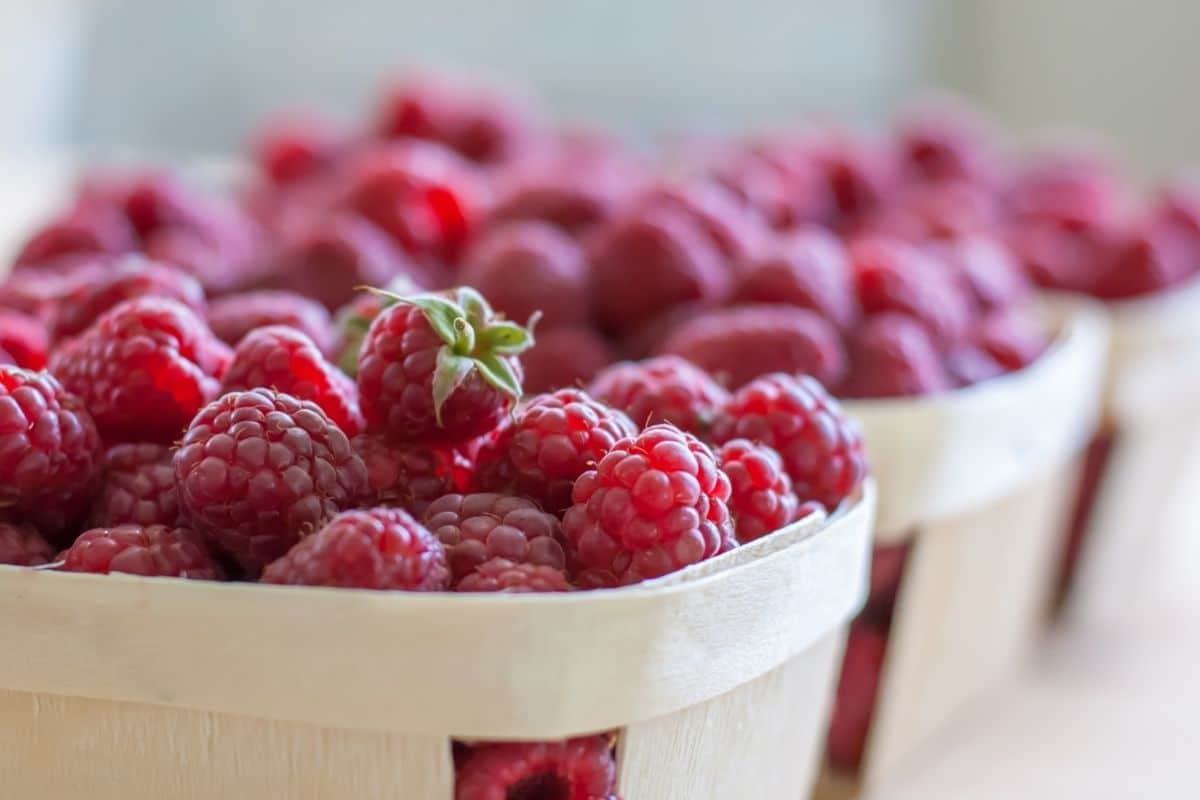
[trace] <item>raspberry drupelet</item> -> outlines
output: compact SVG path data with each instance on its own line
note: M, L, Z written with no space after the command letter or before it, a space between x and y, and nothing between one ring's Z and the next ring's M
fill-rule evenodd
M490 559L501 558L515 563L550 567L561 571L566 566L559 521L554 515L542 511L534 502L522 497L492 493L452 494L441 497L430 504L423 517L424 523L445 547L456 581L461 580Z
M0 519L0 565L35 566L47 563L53 560L54 552L51 546L34 527L29 524Z
M728 399L729 393L705 372L684 359L676 356L659 356L641 361L617 363L598 374L590 383L589 392L599 400L623 411L638 425L668 423L699 436L705 436L716 410Z
M145 576L175 577L208 580L223 580L224 572L207 548L202 538L191 530L163 525L122 525L110 528L96 528L83 532L69 548L60 555L61 571L105 574L116 572Z
M468 491L474 470L473 442L462 445L447 445L416 443L394 444L383 437L371 434L363 434L352 439L352 446L363 460L367 470L370 502L376 505L401 507L418 516L422 515L431 502L444 495Z
M615 795L616 769L609 735L598 735L560 741L524 743L509 742L481 743L472 746L464 762L457 768L455 800L502 800L543 797L565 800L608 800Z
M799 502L792 488L792 483L777 452L771 448L742 439L735 439L727 442L718 449L721 468L729 478L731 486L729 508L734 519L736 536L739 542L744 544L780 529L797 519Z
M109 527L124 524L175 526L179 519L179 508L173 461L174 452L170 446L145 442L119 444L109 448L105 455L104 471L100 489L92 504L90 519L91 527Z

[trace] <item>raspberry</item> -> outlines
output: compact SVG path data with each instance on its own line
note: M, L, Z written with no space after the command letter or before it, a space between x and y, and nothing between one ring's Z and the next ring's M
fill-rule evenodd
M1119 172L1106 155L1098 149L1077 145L1068 150L1038 154L1016 177L1010 189L1008 199L1011 213L1018 218L1056 222L1071 227L1107 226L1116 220L1125 204Z
M1021 221L1013 225L1006 238L1009 247L1022 263L1026 272L1037 284L1048 288L1086 293L1091 291L1095 279L1096 265L1106 263L1111 257L1110 250L1116 237L1108 228L1089 225L1077 226L1065 226L1057 221L1035 219Z
M759 376L772 372L811 374L824 384L834 385L839 382L845 370L845 355L840 337L832 324L811 311L787 306L747 305L715 310L702 314L678 327L660 346L660 353L680 355L734 389Z
M894 192L897 177L891 155L876 143L851 137L841 131L832 131L813 143L811 153L825 181L839 221L848 222L864 217L886 203Z
M404 510L392 508L344 511L333 518L318 532L299 541L284 555L267 566L261 580L266 583L384 590L439 591L449 588L451 575L441 543Z
M565 234L543 223L527 222L495 229L483 237L467 252L459 278L466 285L470 285L486 297L496 311L517 322L528 325L536 312L541 314L541 325L551 327L572 323L586 323L590 315L587 267L582 252L572 239Z
M32 370L39 370L45 367L48 348L48 338L45 328L39 320L19 311L0 308L0 350L9 355L15 365Z
M237 345L246 334L258 328L270 325L285 325L306 334L324 354L333 352L335 333L330 315L324 306L306 297L287 291L260 290L227 296L213 301L208 312L208 322L215 335L231 347Z
M738 390L718 414L713 426L713 439L720 444L741 438L772 447L780 454L797 496L802 501L815 500L832 511L859 487L867 472L863 443L858 429L821 385L810 377L773 374L761 377Z
M560 542L560 526L557 517L543 511L533 502L521 497L491 493L449 494L435 500L423 515L423 522L444 546L456 581L461 580L485 562L498 558L521 564L529 564L562 570L566 566L564 551Z
M675 208L651 208L610 221L594 233L589 253L593 276L595 300L602 323L611 331L628 332L664 309L690 300L713 304L724 299L729 289L730 275L722 255L693 220Z
M401 507L420 517L432 501L443 495L467 491L475 466L465 447L419 444L394 444L382 437L364 434L352 440L352 446L362 459L366 467L370 489L369 496L373 504Z
M761 247L767 236L767 231L760 218L744 207L726 187L714 181L693 181L679 185L662 184L649 189L634 201L634 213L647 209L663 209L677 212L690 219L729 264L735 265L753 256Z
M902 124L897 135L901 159L911 179L934 182L957 181L990 184L996 176L997 167L985 123L966 108L951 101L939 101L917 109Z
M426 440L463 441L493 430L521 393L520 366L515 356L530 346L533 338L521 327L498 319L479 293L464 287L443 294L409 295L382 312L371 325L361 348L357 378L362 408L371 431L387 434L397 441Z
M347 147L349 138L336 122L309 113L273 118L257 134L253 149L256 163L268 180L277 185L285 185L311 177L329 168Z
M34 527L24 523L17 523L0 519L0 565L35 566L47 563L53 560L54 552L50 545Z
M737 540L744 544L780 529L797 519L799 501L792 489L792 483L777 452L771 448L742 439L727 441L717 452L721 468L728 477L731 485L729 507L734 520Z
M693 302L673 306L651 317L637 327L627 332L621 339L621 348L626 358L641 359L654 355L673 331L690 321L703 315L712 309L699 302Z
M607 734L558 741L524 743L510 742L472 744L469 755L456 772L455 800L517 800L521 798L554 798L564 800L607 800L615 796L616 766L612 752L611 739Z
M967 387L1003 375L1007 371L984 348L972 343L957 346L947 354L944 361L944 371L953 387Z
M872 398L918 396L944 391L951 388L951 381L944 368L940 357L925 328L912 318L898 313L884 313L867 320L854 335L849 345L851 356L851 368L840 393L849 398Z
M60 341L83 332L105 312L124 301L140 297L162 297L176 300L199 315L205 314L205 291L194 278L172 267L135 256L129 256L117 263L105 274L97 279L80 281L76 287L61 299L51 326L53 340Z
M493 558L477 567L460 581L456 589L463 592L496 592L513 593L570 591L571 587L565 572L559 568L528 563L516 563L504 558Z
M592 328L579 325L569 325L538 332L534 346L522 354L521 361L524 374L523 386L526 392L534 394L548 392L559 388L584 385L599 372L617 359L613 346Z
M190 529L158 525L143 526L130 524L109 528L96 528L83 532L60 557L63 571L105 574L116 572L147 576L175 577L205 580L223 580L225 576L219 564L206 548L202 539Z
M91 203L79 203L42 227L24 244L15 259L13 266L42 265L54 262L64 257L91 254L105 254L114 255L131 251L135 248L134 232L118 210L105 204Z
M811 160L786 157L771 146L760 146L751 148L736 149L708 167L708 174L738 197L744 205L758 213L773 230L782 232L827 219L829 199L827 193L820 184L821 178Z
M353 381L326 361L313 341L299 330L281 325L274 325L253 330L243 338L234 351L233 358L221 384L220 394L259 388L270 388L316 404L348 436L354 436L361 432L365 424L359 406L356 387Z
M112 446L106 453L104 475L100 490L92 505L90 523L92 527L109 527L125 524L175 526L179 520L179 508L173 461L173 450L168 446L151 443L129 443Z
M83 517L101 469L103 453L100 437L92 417L78 398L68 393L54 377L42 372L29 372L13 366L0 366L0 505L15 508L39 524L43 531L55 532Z
M991 191L978 185L956 181L952 182L914 184L909 187L890 204L881 208L848 231L852 235L878 235L901 239L918 244L930 240L948 239L971 234L985 233L994 229L999 225L1001 208L997 196Z
M930 252L950 267L953 273L959 277L976 305L986 311L1015 305L1025 299L1030 291L1029 281L1013 253L999 242L985 235L969 235L956 237L930 246Z
M884 663L888 634L869 623L860 621L851 626L836 696L827 745L827 757L833 769L848 773L857 773L865 752L879 684Z
M581 390L568 388L535 397L522 407L513 422L496 432L482 447L478 457L477 484L486 491L511 491L537 500L546 510L557 513L570 505L573 485L578 477L607 454L618 440L634 435L637 429L624 413L597 402Z
M218 378L228 364L229 351L191 310L173 300L162 298L128 300L107 311L90 329L53 352L49 367L67 389L79 395L89 409L106 441L174 441L203 404L217 394Z
M784 303L812 310L842 329L848 328L857 318L858 311L848 258L845 249L836 237L822 229L810 228L778 239L761 255L743 266L741 279L735 293L735 300L745 303Z
M498 177L495 202L490 210L487 225L491 227L522 221L540 221L554 226L572 236L577 237L611 218L618 209L623 207L636 181L628 168L613 157L593 154L576 154L569 152L554 152L547 158L528 163L518 163Z
M623 411L638 425L668 423L699 436L706 434L716 409L728 399L728 392L703 371L684 359L674 356L660 356L637 362L624 362L611 366L596 376L589 387L589 392L597 399Z
M731 487L711 450L696 438L669 425L656 425L615 444L593 469L583 473L575 483L571 506L564 515L563 532L568 544L568 554L578 569L590 574L587 583L629 584L660 576L714 556L736 545L727 505Z
M1046 331L1028 316L1012 311L994 313L982 319L976 328L975 337L984 351L990 356L1006 371L1011 372L1024 368L1035 361L1048 347Z
M419 289L407 276L401 275L387 284L385 292L364 291L359 293L348 303L337 311L335 321L337 340L336 349L338 366L348 375L354 378L357 374L359 355L363 341L372 322L386 308L396 303L396 297L418 293Z
M180 504L186 519L220 549L232 555L250 575L285 552L299 539L319 529L325 522L367 493L367 470L343 432L314 404L268 389L226 394L200 410L187 430L174 462Z
M1105 299L1120 299L1153 294L1182 282L1194 271L1196 254L1188 237L1180 235L1179 230L1164 226L1154 227L1144 225L1116 238L1107 260L1093 280L1092 294Z

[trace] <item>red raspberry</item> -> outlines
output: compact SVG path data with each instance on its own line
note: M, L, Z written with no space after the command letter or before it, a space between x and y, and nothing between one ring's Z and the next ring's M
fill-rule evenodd
M205 580L224 580L224 572L205 545L202 538L189 529L158 525L143 526L130 524L109 528L96 528L83 532L60 557L63 571L105 574L116 572L147 576L175 577Z
M917 184L909 187L896 199L849 229L848 233L855 235L880 235L918 243L992 231L999 224L1001 208L996 195L984 186L959 182Z
M684 359L674 356L660 356L642 361L615 364L597 375L589 386L589 392L597 399L623 411L638 425L668 423L699 436L705 435L716 411L729 397L728 392L703 371Z
M566 574L561 568L527 563L516 563L504 558L493 558L477 567L457 584L456 590L463 592L494 592L513 593L570 591L571 587Z
M953 181L967 181L986 185L992 183L996 177L998 167L986 123L961 104L951 101L939 100L914 110L902 124L897 136L901 158L911 179L936 182Z
M790 231L807 224L818 223L828 220L830 200L819 173L811 160L786 155L772 145L761 143L749 148L737 148L731 153L724 153L718 162L709 166L707 171L712 177L737 196L745 206L755 211L776 231Z
M165 297L128 300L109 310L87 331L53 352L49 369L72 391L82 398L107 441L174 441L199 409L218 392L219 380L230 358L228 348L213 336L205 324L187 307Z
M727 503L730 496L729 478L719 469L714 453L696 438L669 425L656 425L615 444L593 469L583 473L575 483L572 505L564 515L563 530L575 566L590 574L587 583L629 584L660 576L717 555L736 545Z
M536 313L541 312L541 326L550 327L573 323L585 324L590 316L590 298L587 267L581 250L569 236L543 223L527 222L491 230L467 252L459 278L466 285L470 285L486 297L496 311L517 322L528 324Z
M338 514L316 533L300 540L284 555L267 566L262 575L264 583L386 590L439 591L449 588L451 575L444 549L434 536L402 509L378 508L367 510L353 510Z
M581 474L605 456L617 441L635 434L637 428L623 412L595 401L581 390L568 388L535 397L522 407L513 422L497 431L482 447L478 457L477 484L486 491L511 491L537 500L547 510L557 514L571 504L572 485Z
M40 370L45 367L48 349L48 339L46 329L38 319L16 310L0 309L0 350L9 355L15 365L32 370Z
M337 311L335 322L337 340L336 349L338 366L348 375L354 378L357 374L359 355L363 341L372 322L386 308L398 302L396 297L419 293L419 289L409 276L401 275L387 284L385 292L361 291L348 303Z
M511 742L473 744L465 761L458 767L456 777L455 800L515 800L519 798L554 798L564 800L608 800L616 795L616 768L610 737L604 734L561 741L521 743Z
M661 345L659 352L683 357L734 389L759 376L773 371L812 375L825 384L836 385L846 369L845 355L839 334L832 324L809 310L786 306L748 305L715 310L702 314L678 327Z
M55 531L83 517L100 472L103 458L101 441L92 417L78 398L68 393L55 378L44 372L29 372L13 366L0 366L0 505L15 508L35 521L45 532Z
M54 551L46 540L31 525L0 519L0 565L35 566L48 563L54 559Z
M129 252L135 248L134 233L122 214L110 205L99 203L78 203L45 225L26 242L15 258L14 266L42 265L54 262L64 257L91 254L104 254L113 255Z
M1092 225L1068 226L1053 220L1034 219L1020 221L1012 226L1007 236L1007 244L1021 262L1026 272L1038 285L1059 290L1090 293L1094 284L1098 264L1109 263L1114 242L1117 237L1111 229Z
M136 256L129 256L111 267L102 277L82 281L59 302L52 324L52 337L57 342L81 333L89 327L105 312L124 301L141 297L161 297L175 300L202 316L205 310L205 297L203 288L194 278L175 268Z
M420 517L432 501L443 495L467 491L475 467L468 447L419 444L393 444L383 437L363 433L352 441L352 446L363 460L367 470L371 502L377 505L399 506Z
M841 131L831 131L810 145L812 155L825 181L839 221L846 223L867 216L888 201L896 189L896 169L891 154L874 142L854 138Z
M1122 188L1126 183L1108 156L1097 148L1076 144L1069 149L1038 154L1016 177L1009 191L1008 201L1012 215L1023 219L1051 221L1073 227L1107 226L1117 219L1126 203Z
M966 288L975 305L985 310L992 310L1015 305L1024 300L1030 293L1030 282L1011 250L996 240L986 235L967 235L953 238L930 246L930 252L948 266Z
M799 502L779 454L769 447L755 444L745 439L733 439L719 447L718 454L721 468L729 478L732 492L728 505L734 520L737 540L744 544L780 529L797 519Z
M601 320L608 329L619 332L628 332L664 309L683 302L694 301L712 304L722 301L729 292L730 274L724 259L694 220L676 208L651 208L610 221L596 232L591 241L589 254L593 275L595 300Z
M384 310L371 325L361 348L357 378L362 407L371 431L387 434L397 441L423 440L464 441L494 429L521 393L521 368L515 356L530 346L532 338L525 329L497 318L481 295L465 287L444 294L412 295Z
M848 256L837 237L821 229L811 228L777 239L763 254L744 265L740 282L735 292L735 300L747 303L783 303L810 309L843 329L848 328L859 316Z
M983 348L973 343L957 346L945 356L943 368L953 387L967 387L1005 374L1006 370Z
M1107 258L1094 275L1091 288L1094 295L1104 299L1121 299L1152 294L1183 282L1197 267L1194 243L1176 228L1164 226L1154 227L1143 224L1131 231L1115 238Z
M213 301L208 312L208 322L216 336L230 346L236 346L246 334L258 328L273 325L284 325L302 332L315 343L322 353L333 353L335 333L330 315L324 306L306 297L287 291L260 290L227 296Z
M271 120L258 132L253 148L256 163L268 180L277 185L285 185L311 177L329 168L348 146L349 138L339 124L327 118L308 113L277 117Z
M760 217L743 206L729 189L717 182L701 180L679 185L662 184L650 188L634 201L634 213L641 213L648 209L661 209L678 212L691 220L730 265L736 265L755 255L766 240L768 233Z
M832 511L859 487L867 472L864 448L858 428L843 412L838 403L812 377L771 374L757 379L738 390L718 414L713 426L713 439L720 444L739 437L772 447L779 453L800 501L815 500Z
M1029 316L1012 311L994 313L982 319L977 325L975 337L981 347L1006 371L1011 372L1019 370L1033 363L1047 348L1049 344L1045 329Z
M841 393L849 398L873 398L918 396L949 390L952 383L943 366L942 361L925 328L911 317L897 313L885 313L867 320L850 341L851 367Z
M847 643L827 744L827 755L830 765L837 770L852 774L858 771L865 752L885 657L888 634L869 623L859 621L852 625Z
M361 432L365 424L359 406L356 387L353 381L326 361L313 341L299 330L281 325L274 325L257 329L246 335L235 349L233 358L221 384L220 394L259 388L270 388L316 404L348 436L354 436Z
M179 520L179 508L173 461L174 451L168 446L151 443L126 443L109 448L105 456L105 469L100 491L92 506L90 521L91 527L109 527L125 524L175 526Z
M560 388L584 385L600 371L618 359L612 345L592 328L579 325L569 325L538 332L534 346L522 354L521 361L524 374L523 387L527 393L535 394L553 391Z
M174 462L180 504L186 519L220 549L232 555L251 575L288 550L297 540L318 530L325 522L367 493L366 468L343 432L314 404L268 389L226 394L200 410L187 431Z
M662 345L674 330L712 310L703 303L693 302L670 307L662 312L651 317L645 322L625 334L620 341L622 352L626 358L637 359L644 359L657 353Z
M521 497L493 493L449 494L435 500L423 515L423 522L444 545L456 582L490 559L503 558L512 562L564 569L566 564L564 551L560 542L560 526L557 517L541 510L534 502Z

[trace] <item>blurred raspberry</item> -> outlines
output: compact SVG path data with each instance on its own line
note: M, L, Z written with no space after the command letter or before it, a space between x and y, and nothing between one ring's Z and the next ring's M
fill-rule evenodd
M54 552L50 545L32 525L0 519L0 565L35 566L47 563L53 560Z
M262 173L274 184L283 185L309 178L328 169L350 144L347 133L340 124L328 118L307 112L275 117L267 121L257 133L252 147L254 159Z
M756 255L767 238L768 232L760 217L745 208L727 188L713 181L694 181L682 184L661 184L648 188L633 201L633 214L643 213L647 210L660 209L677 212L690 219L726 261L727 270Z
M831 767L842 772L853 774L859 770L865 752L885 657L887 633L868 623L858 621L850 629L841 675L838 685L827 745L827 756Z
M528 394L539 394L561 388L586 385L598 372L618 359L612 345L592 328L578 325L570 325L538 331L534 346L520 356L524 374L523 387Z
M1007 242L1012 252L1021 262L1026 272L1035 283L1043 287L1066 291L1090 293L1095 282L1099 266L1111 261L1111 251L1117 238L1115 232L1109 228L1090 225L1064 225L1056 221L1035 219L1018 222L1012 226L1007 235Z
M722 153L707 169L708 174L739 198L746 207L755 211L772 229L782 232L792 231L806 225L824 221L828 218L830 199L822 178L811 159L797 157L792 148L769 142L759 142L749 147L735 147L732 152Z
M838 239L822 229L810 228L777 239L758 257L744 265L739 283L735 291L735 300L744 303L778 303L794 305L812 310L842 329L849 328L859 315L847 252Z
M736 536L739 542L745 544L780 529L797 519L799 503L779 454L769 447L741 439L727 441L717 452L721 468L729 478L731 489L729 508L734 520Z
M522 743L512 742L478 743L471 746L469 755L456 771L455 800L518 800L522 798L552 798L564 800L610 800L616 793L616 768L609 735L598 735L561 741Z
M858 235L879 235L901 239L918 244L930 240L936 240L989 232L997 227L1000 221L1002 206L994 192L989 188L961 181L937 182L910 185L890 203L879 208L871 215L862 219L846 232Z
M163 525L121 525L109 528L94 528L81 534L59 558L63 561L61 571L106 574L115 572L146 576L174 577L205 580L224 580L224 571L207 549L202 539L191 530Z
M134 231L118 209L107 204L95 203L77 203L44 225L24 244L14 260L14 267L49 264L67 256L98 254L114 255L129 252L135 249Z
M227 394L200 410L187 430L174 461L180 504L186 519L220 549L233 557L251 575L288 550L295 542L319 529L326 521L364 496L368 491L366 468L344 434L315 404L267 389Z
M956 347L945 355L943 368L953 387L967 387L1005 374L1006 370L982 347L972 342Z
M1049 339L1046 330L1033 317L1013 311L994 313L980 320L976 328L975 337L981 347L1006 371L1011 372L1019 370L1033 363L1049 346Z
M419 292L418 286L407 276L400 275L383 287L384 292L360 291L346 304L338 309L335 316L336 340L335 349L337 365L349 376L356 377L358 368L358 359L362 343L372 322L386 308L396 303L398 298Z
M449 588L450 572L442 544L404 510L392 508L345 511L332 519L317 533L303 538L284 555L267 566L262 575L262 582L266 583L384 590L439 591Z
M10 356L14 365L31 370L39 370L44 368L47 360L48 340L46 329L38 319L19 311L0 308L0 350Z
M966 288L974 304L985 311L1000 309L1018 304L1027 298L1031 290L1029 281L1013 253L1000 242L986 235L971 235L958 237L929 245L930 252L948 266Z
M561 568L527 563L515 563L505 558L493 558L477 567L459 582L456 589L462 592L492 592L515 593L540 592L561 592L570 591L571 587L566 574Z
M303 296L287 291L261 290L226 296L213 301L208 312L208 322L216 336L230 346L236 346L246 334L258 328L274 325L288 326L301 332L311 339L324 354L333 353L336 335L330 315L324 306Z
M627 359L642 359L654 355L674 330L711 310L707 304L700 302L692 302L672 306L650 317L643 323L627 332L620 340L621 351Z
M896 165L893 161L892 154L875 142L853 137L841 131L827 131L817 136L810 144L812 157L824 179L833 202L837 222L845 224L868 215L887 202L895 190L897 182Z
M1107 261L1098 267L1092 288L1095 296L1106 299L1119 299L1149 295L1179 284L1195 271L1197 254L1190 241L1174 229L1166 227L1152 227L1143 224L1116 239Z
M560 524L555 516L542 510L534 502L522 497L492 493L448 494L432 502L423 515L423 522L444 546L456 582L461 580L490 559L506 559L510 562L548 567L562 571L566 565L564 550L560 542Z
M92 504L89 522L92 527L110 527L123 524L175 526L179 520L179 508L173 461L174 450L165 445L150 443L128 443L115 445L107 450L100 491Z
M473 458L467 447L429 445L416 443L394 444L383 437L363 433L352 441L353 448L363 460L367 470L370 502L377 505L401 507L418 516L423 515L430 502L444 495L466 491L471 483L474 467Z
M1082 144L1075 144L1068 149L1062 148L1037 154L1017 173L1009 190L1008 202L1011 214L1020 219L1030 221L1038 220L1060 224L1067 228L1102 227L1112 224L1122 213L1127 202L1123 192L1123 182L1118 170L1106 154L1097 148Z
M942 360L924 327L911 317L897 313L883 313L868 319L853 335L849 344L850 370L840 393L847 398L876 398L918 396L949 390L952 384L942 365Z
M660 347L660 353L682 356L734 390L760 375L777 372L812 375L824 384L835 385L840 381L846 367L844 350L838 332L831 323L809 310L781 305L743 305L706 312L676 328Z
M867 474L866 458L859 430L822 386L810 377L772 374L757 379L738 390L717 416L712 431L714 442L723 443L739 438L774 448L780 454L800 502L815 500L831 511L836 510L842 501L855 492Z
M948 100L937 100L913 109L902 123L897 134L901 159L910 179L929 182L962 181L990 186L996 180L999 166L986 122L961 103Z
M597 399L625 412L636 425L648 426L652 424L669 423L698 436L705 436L716 410L729 398L728 392L705 372L684 359L674 356L660 356L637 362L623 362L609 367L595 377L587 390Z

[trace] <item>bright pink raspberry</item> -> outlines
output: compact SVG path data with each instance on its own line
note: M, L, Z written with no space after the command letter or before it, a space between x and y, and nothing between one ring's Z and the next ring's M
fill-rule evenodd
M34 527L29 524L0 519L0 565L35 566L48 563L53 560L54 552L51 546Z
M712 451L698 439L669 425L655 425L614 445L595 467L583 473L574 484L573 503L564 516L563 532L568 544L568 555L577 570L587 574L587 585L623 585L657 577L712 557L735 546L733 526L727 504L731 493L729 480L721 470Z
M952 389L952 382L943 365L942 359L925 328L918 321L900 313L885 313L870 318L853 334L849 347L851 358L850 371L842 387L841 395L851 398L873 398L919 396Z
M736 537L740 543L744 544L780 529L797 519L799 502L779 454L769 447L741 439L727 441L717 452L721 468L729 478L732 492L728 505L734 520Z
M39 370L45 367L48 350L48 338L45 326L36 318L20 311L0 308L0 350L9 355L16 366L32 370Z
M571 504L572 485L582 473L605 456L617 441L634 434L637 428L623 412L595 401L581 390L568 388L535 397L522 407L513 421L493 434L480 450L477 468L477 485L486 491L508 491L537 500L547 510L557 514Z
M304 333L326 354L332 353L336 336L330 314L323 305L304 296L286 291L259 290L226 296L213 301L208 309L208 323L217 337L232 347L236 346L246 334L255 329L271 325L284 325Z
M81 534L70 547L59 556L62 571L107 574L115 572L145 576L174 577L204 580L224 580L224 570L208 550L202 538L189 529L160 525L145 526L129 524L108 528L94 528Z
M89 521L92 527L109 527L125 524L175 526L179 520L179 508L173 460L174 450L169 446L146 442L119 444L109 448L105 456L105 468L100 490L92 505Z
M511 562L549 567L559 570L565 569L566 559L560 540L560 525L558 519L527 498L494 493L447 494L431 503L423 516L423 522L444 546L456 581L460 581L489 559L502 558Z
M432 501L444 495L465 492L469 487L475 470L471 447L415 443L394 444L384 437L364 433L352 440L352 446L363 460L367 470L370 502L379 505L401 507L420 517Z
M231 556L251 575L281 555L300 539L320 529L330 518L368 493L366 468L343 432L315 404L264 388L225 395L201 409L188 428L174 462L180 505L188 522L218 548Z
M776 239L765 251L742 267L741 277L735 293L735 300L744 303L784 303L812 310L842 329L848 328L859 315L848 255L837 237L821 229L810 228Z
M605 734L561 741L521 743L513 742L479 743L470 746L469 753L456 772L455 800L517 800L521 798L554 798L558 800L609 800L616 795L616 768L610 737Z
M831 511L857 490L867 473L864 447L859 430L822 386L810 377L772 374L757 379L738 390L717 416L713 426L713 439L720 444L741 438L771 447L778 452L793 483L795 493L801 501L815 500Z
M565 572L559 568L528 563L515 563L505 558L493 558L478 566L458 583L456 590L462 592L491 592L514 593L543 592L563 592L572 590Z
M284 555L267 566L262 575L262 582L266 583L384 590L439 591L449 588L451 575L444 549L438 540L404 510L393 508L345 511L332 519L318 532L300 540Z
M617 355L612 345L593 328L581 325L569 325L538 331L534 346L520 356L524 375L523 387L527 393L536 394L548 392L567 387L583 386L600 371L617 360Z
M638 425L669 423L698 436L705 436L716 410L729 398L729 393L705 372L684 359L674 356L659 356L641 361L617 363L598 374L589 385L588 391L599 400L623 411Z

